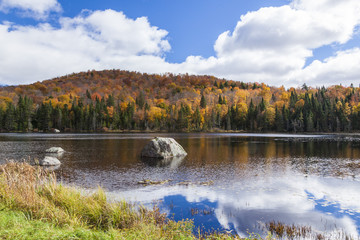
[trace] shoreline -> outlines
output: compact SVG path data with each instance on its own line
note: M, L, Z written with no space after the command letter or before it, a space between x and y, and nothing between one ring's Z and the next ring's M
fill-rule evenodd
M258 132L236 131L221 130L215 131L203 131L199 132L191 131L186 132L184 131L177 131L173 132L169 131L149 131L131 130L127 131L123 130L115 130L113 131L96 131L64 132L57 133L53 132L32 132L34 131L24 132L17 131L11 132L0 132L0 135L5 134L15 134L24 135L28 134L41 135L67 135L76 134L80 135L84 134L101 135L122 134L126 135L139 134L154 134L172 134L183 135L190 134L194 135L209 134L221 134L228 135L234 134L234 135L238 134L242 136L260 137L270 135L279 135L273 137L288 137L301 138L309 136L332 136L337 138L344 137L349 137L360 138L360 132L296 132L298 133L290 132Z

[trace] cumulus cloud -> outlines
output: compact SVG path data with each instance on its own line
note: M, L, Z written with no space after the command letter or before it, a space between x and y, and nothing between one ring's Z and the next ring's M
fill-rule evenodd
M129 19L121 12L108 10L104 11L86 12L74 18L60 18L60 28L56 28L46 23L35 26L22 26L10 23L0 24L0 76L0 82L8 84L21 83L28 83L74 72L83 71L90 69L120 68L124 69L149 71L155 69L159 71L164 62L161 56L171 48L166 38L167 31L151 26L146 18Z
M360 63L360 48L354 48L348 50L342 51L338 51L335 56L330 57L322 61L315 60L308 66L304 69L298 72L294 77L299 83L304 82L311 82L315 86L329 85L327 83L340 83L347 86L351 84L355 84L359 83L360 77L360 73L359 69Z
M20 11L23 15L36 18L37 19L42 19L47 17L50 12L60 12L62 8L60 4L55 0L0 0L0 11L8 12L11 9L15 9Z
M23 26L11 23L0 23L0 83L7 84L28 83L70 73L94 69L98 70L112 68L117 68L152 73L162 73L169 72L214 75L218 77L248 82L264 82L270 85L298 86L306 83L313 86L320 85L345 84L359 80L360 71L356 70L359 54L358 48L338 52L323 61L316 60L305 68L306 59L313 56L313 50L323 46L333 45L342 46L352 39L360 22L360 0L345 0L341 1L331 0L294 0L290 4L279 7L266 7L241 16L234 29L220 34L214 44L215 55L208 58L200 56L190 56L182 63L170 63L165 60L165 55L171 48L167 38L167 31L151 25L146 17L129 19L121 12L111 10L90 12L85 10L78 16L71 18L63 17L59 18L59 28L46 23L35 26ZM38 0L34 1L24 0L0 0L1 9L16 8L37 12L40 16L51 11L58 11L60 7L56 0Z
M278 7L272 7L262 8L257 11L247 13L241 17L234 30L220 34L214 46L216 56L206 59L194 56L188 57L184 64L185 68L195 73L206 73L242 81L259 81L277 85L297 85L301 81L305 81L311 85L316 84L321 73L312 72L313 77L306 73L311 70L316 71L314 66L303 72L306 60L313 55L313 50L319 47L331 44L344 44L352 38L355 28L360 22L360 2L355 0L336 1L332 0L321 0L317 1L307 0L296 0L289 5ZM340 83L343 79L322 79L325 85ZM334 58L342 56L348 52L343 54L339 52ZM331 62L336 62L332 57ZM335 68L342 72L341 68Z

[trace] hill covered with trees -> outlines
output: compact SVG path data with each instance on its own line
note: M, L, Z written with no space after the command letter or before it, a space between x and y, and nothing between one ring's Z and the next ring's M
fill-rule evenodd
M312 88L305 85L301 88L270 87L265 84L230 81L209 76L197 76L165 74L161 75L155 74L151 75L134 72L115 70L81 72L27 85L0 87L0 130L9 132L14 131L49 131L54 128L64 131L102 131L106 130L201 131L228 130L294 132L343 132L360 131L360 87L352 87L336 86L317 88Z

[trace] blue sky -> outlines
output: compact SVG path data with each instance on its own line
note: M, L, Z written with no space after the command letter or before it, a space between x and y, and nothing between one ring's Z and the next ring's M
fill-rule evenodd
M301 86L304 82L312 86L339 84L347 85L360 82L360 72L357 68L360 62L360 40L359 33L360 15L360 3L356 0L335 1L331 0L278 0L256 0L252 1L238 0L134 0L130 1L108 0L99 1L91 0L66 1L62 0L0 0L0 52L5 53L0 56L0 84L18 84L39 81L74 72L114 68L152 73L164 73L168 72L213 75L229 79L250 82L264 82L270 85Z
M259 1L237 0L196 0L139 0L125 1L107 0L99 1L92 0L88 1L59 1L64 9L64 14L71 17L75 16L85 8L92 10L100 10L113 9L117 11L122 11L130 18L134 19L138 17L146 16L151 24L169 32L168 37L172 50L166 54L166 59L171 62L181 63L190 55L200 55L204 57L209 57L215 54L214 52L213 45L220 33L234 28L241 15L251 11L257 10L261 7L270 6L280 6L285 4L289 1L279 0L263 0Z
M209 57L214 55L213 45L220 33L234 28L241 15L245 14L249 11L255 11L262 7L273 6L280 6L288 3L288 1L282 0L263 0L259 1L237 0L176 0L101 0L82 0L72 1L69 0L65 1L57 1L61 4L63 11L62 16L72 17L76 16L85 9L93 11L111 9L124 12L127 17L134 19L144 16L148 17L150 24L169 31L168 38L173 49L165 55L166 59L171 62L181 63L190 55L200 55L204 57ZM24 18L17 14L10 14L0 13L0 21L13 21L17 23L35 25L40 22L28 17ZM56 27L57 24L57 14L53 14L53 19L45 19Z

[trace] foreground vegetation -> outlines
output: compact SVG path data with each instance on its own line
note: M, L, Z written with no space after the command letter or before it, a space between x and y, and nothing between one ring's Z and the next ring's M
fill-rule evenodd
M151 75L134 72L114 70L91 71L68 75L28 85L0 87L0 131L49 131L54 128L64 131L100 131L113 130L192 131L207 131L220 130L298 132L321 132L360 131L360 88L353 85L346 87L340 85L320 88L312 88L304 85L300 88L271 87L265 84L230 81L209 76L196 76L167 74L161 75L155 74Z
M38 167L34 167L26 163L18 163L10 162L0 166L0 239L89 239L186 239L232 240L241 239L262 239L258 235L250 234L248 238L241 238L237 236L219 233L211 233L201 234L199 229L194 235L194 226L191 221L187 220L176 222L167 218L155 207L151 210L142 207L138 207L124 202L109 203L103 190L99 188L96 192L90 195L81 193L81 190L56 183L55 174ZM265 240L278 239L354 239L342 231L328 235L313 231L310 226L285 225L279 222L269 222L266 227L269 233Z
M189 221L176 222L168 219L158 209L148 210L144 208L135 209L135 207L125 202L115 203L108 203L104 192L100 189L90 196L81 194L79 190L57 184L54 175L37 167L33 167L26 163L9 163L0 166L0 239L197 239L193 233L193 224ZM201 239L235 239L237 237L219 234L205 235Z

